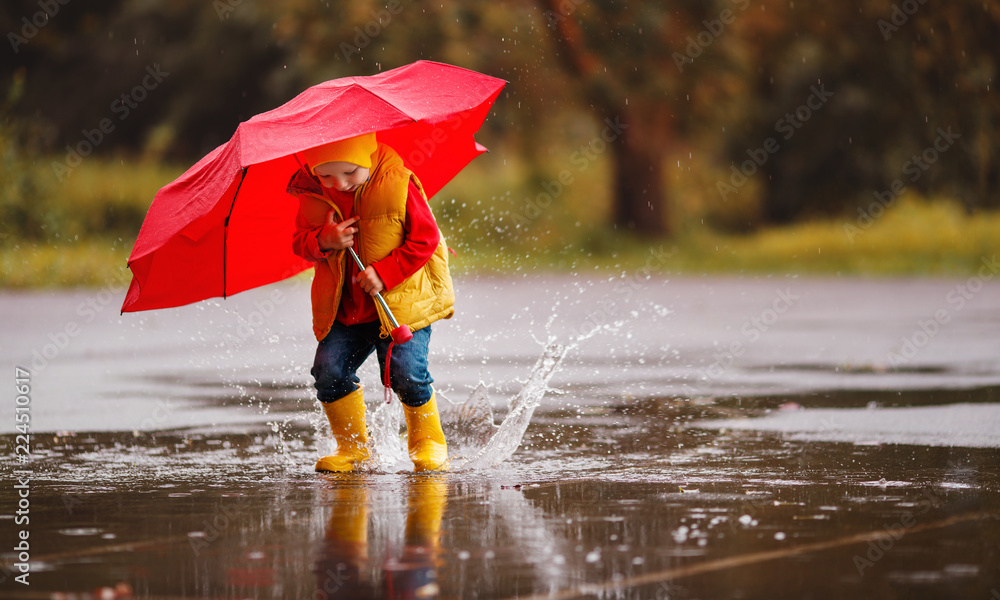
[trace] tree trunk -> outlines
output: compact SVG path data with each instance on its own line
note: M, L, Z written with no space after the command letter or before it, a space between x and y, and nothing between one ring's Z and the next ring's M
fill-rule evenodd
M602 137L613 155L613 217L615 226L643 235L658 236L670 233L667 218L662 165L672 130L672 118L661 98L634 98L631 106L621 85L608 75L608 70L599 57L586 47L584 34L579 22L562 13L566 4L560 0L537 0L548 19L555 41L561 49L559 56L568 72L580 80L581 86L593 107L606 117Z
M613 154L613 220L617 227L648 236L661 236L671 233L671 225L666 208L664 173L663 167L669 135L669 116L652 111L633 111L627 121L621 124L622 132L619 139L610 143ZM638 113L642 118L630 118Z

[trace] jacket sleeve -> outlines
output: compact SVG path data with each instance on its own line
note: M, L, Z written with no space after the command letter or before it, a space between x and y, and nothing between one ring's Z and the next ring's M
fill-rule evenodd
M414 274L428 262L440 242L441 235L426 199L412 181L409 184L404 225L405 240L402 245L394 250L386 258L372 264L386 288L390 290L407 278Z
M325 222L325 218L316 223L316 215L312 214L316 212L315 207L310 207L305 199L300 199L299 209L297 213L295 223L296 227L293 235L292 248L295 254L309 261L314 262L326 260L330 255L332 251L324 251L319 248L318 236Z

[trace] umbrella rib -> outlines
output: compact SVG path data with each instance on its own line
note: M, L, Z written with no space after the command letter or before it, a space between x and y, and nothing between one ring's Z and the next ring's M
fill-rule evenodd
M228 242L228 230L230 219L232 215L237 197L245 179L249 166L242 168L241 179L233 198L229 211L224 222L223 260L223 299L227 298L227 264Z

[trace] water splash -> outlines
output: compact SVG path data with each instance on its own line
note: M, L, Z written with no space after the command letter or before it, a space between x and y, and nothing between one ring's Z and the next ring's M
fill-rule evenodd
M534 413L548 389L548 383L569 350L576 345L563 345L550 338L519 393L510 400L506 417L497 426L486 386L482 383L476 387L464 403L455 405L442 396L439 400L442 422L451 455L450 471L493 468L511 457L519 446ZM413 466L408 456L405 434L401 433L403 418L402 405L397 401L388 404L379 402L374 411L368 412L368 429L371 457L363 467L365 471L386 473L411 471ZM335 453L336 443L330 435L326 421L321 414L313 414L305 420L312 426L317 442L319 456ZM269 421L276 448L287 463L292 461L286 429L290 425L288 418L281 422Z
M548 383L568 351L570 347L556 343L554 339L550 339L542 355L536 363L522 389L509 403L509 412L499 427L494 425L491 405L486 394L485 387L481 385L474 390L468 401L457 410L456 427L460 434L456 438L457 446L466 441L466 447L478 448L470 457L452 456L451 470L465 470L495 467L509 458L517 449L530 422L532 416L548 389Z
M399 470L412 469L412 464L409 460L405 442L400 433L402 418L402 404L397 400L387 404L380 401L368 420L370 445L372 452L371 467L377 471L384 471L389 472Z
M452 456L470 456L487 445L499 428L495 423L494 414L485 383L480 383L474 390L466 402L452 410L445 413L442 424Z
M456 406L443 398L438 402L451 457L450 470L455 471L495 467L509 458L517 450L533 415L548 389L548 383L571 346L561 345L550 339L519 393L510 400L508 413L500 424L496 425L486 386L482 384L475 388L466 402ZM400 403L395 401L389 404L380 402L368 418L369 443L372 456L364 470L387 473L413 470L408 455L405 434L401 434L403 411ZM318 435L321 447L326 442L332 444L331 453L336 443L326 435Z

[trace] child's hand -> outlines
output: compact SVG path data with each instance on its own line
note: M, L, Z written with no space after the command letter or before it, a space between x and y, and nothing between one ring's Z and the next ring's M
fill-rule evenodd
M354 236L359 228L351 226L359 220L358 215L336 223L334 211L330 210L327 215L327 220L317 237L320 249L325 251L330 250L341 250L353 246L354 242Z
M384 291L384 284L376 271L372 266L368 266L364 271L358 274L356 280L364 291L372 295Z

